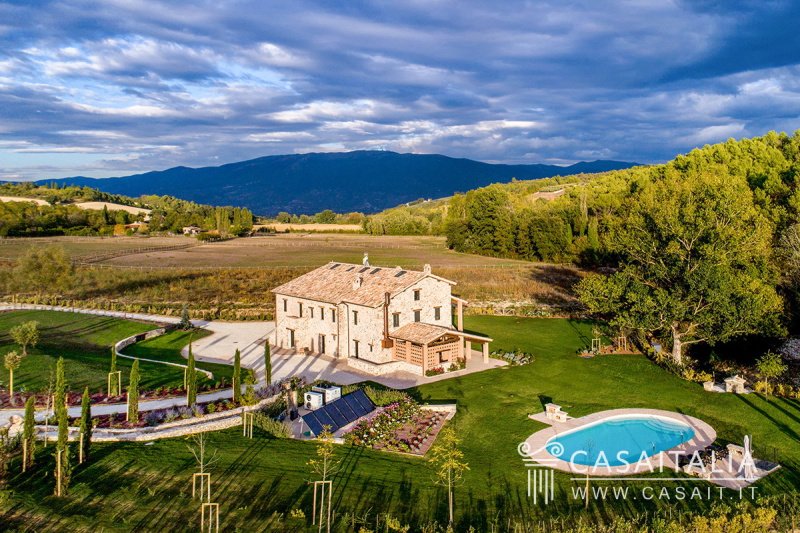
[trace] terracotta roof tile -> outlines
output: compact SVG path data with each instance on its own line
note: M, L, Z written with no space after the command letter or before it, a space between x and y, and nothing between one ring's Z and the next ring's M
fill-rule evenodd
M435 325L419 322L412 322L395 330L388 335L392 338L410 341L419 344L426 344L433 341L446 334L458 335L460 333L453 329Z
M442 279L425 272L373 266L367 267L355 264L329 262L325 265L298 277L272 290L273 293L335 304L345 302L372 307L377 307L383 303L385 293L396 294L427 277ZM361 285L357 288L354 283L360 277ZM446 279L442 281L454 284Z

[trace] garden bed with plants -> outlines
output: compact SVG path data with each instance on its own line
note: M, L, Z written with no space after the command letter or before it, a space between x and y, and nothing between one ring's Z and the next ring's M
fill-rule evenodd
M23 392L15 392L13 404L7 391L3 390L0 393L0 408L19 408L25 405L28 398L33 397L37 409L45 409L52 406L52 402L47 403L51 396L44 392L35 393ZM185 389L180 387L160 387L153 390L141 391L139 397L141 401L168 399L186 395ZM127 399L125 394L111 395L101 392L90 394L91 405L102 405L126 403ZM229 383L223 378L217 383L208 383L198 386L198 393L212 393L230 387ZM67 405L71 407L81 405L82 394L71 390L67 395Z
M459 358L454 361L447 367L443 366L439 366L431 368L425 371L425 375L429 377L443 374L447 372L454 372L466 368L466 358Z
M511 365L524 365L532 363L535 359L533 355L531 354L520 351L496 351L489 352L491 358L497 359L505 361Z
M447 415L441 412L429 410L424 410L408 396L404 395L401 399L386 406L358 422L352 430L344 436L345 442L352 445L372 447L373 449L399 452L420 455L424 455L432 445L437 435L445 423Z

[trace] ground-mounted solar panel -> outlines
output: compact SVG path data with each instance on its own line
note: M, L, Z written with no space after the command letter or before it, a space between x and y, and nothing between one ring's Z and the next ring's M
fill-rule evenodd
M334 420L338 427L343 427L349 423L348 419L341 413L338 407L339 402L334 401L330 405L326 406L325 410L328 415Z
M362 390L359 389L303 416L304 421L314 435L318 435L323 431L325 426L329 426L330 431L334 432L374 410L375 406Z
M324 426L330 426L330 431L332 432L337 430L338 428L337 424L334 421L329 415L324 407L315 411L315 414L320 423Z
M367 412L371 412L375 407L373 403L362 389L359 389L353 392L352 394L354 398Z
M334 402L337 408L344 416L347 420L351 421L355 420L360 417L353 410L347 402L339 400Z
M364 407L351 396L353 395L348 395L342 399L347 402L348 406L350 407L357 417L365 416L369 411L363 408Z
M319 435L323 430L323 426L319 422L313 412L307 414L303 416L303 420L306 424L311 432L315 435Z

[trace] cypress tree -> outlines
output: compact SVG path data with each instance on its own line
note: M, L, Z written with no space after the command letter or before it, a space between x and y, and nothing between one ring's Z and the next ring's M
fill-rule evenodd
M55 451L56 465L56 469L54 473L57 485L56 490L57 495L64 495L69 484L70 464L68 437L69 435L69 426L68 411L66 399L67 389L67 385L64 373L64 362L62 356L57 360L56 373L56 381L54 393L54 409L58 426L58 434L57 443ZM60 458L60 472L59 469L59 456Z
M129 380L129 384L127 392L128 396L128 422L132 424L138 423L138 411L139 389L139 382L140 378L139 373L139 361L137 358L132 365Z
M109 396L116 396L120 394L118 381L114 375L110 381L109 391L108 392ZM111 362L110 373L117 372L117 356L116 351L113 345L111 347Z
M186 371L186 382L185 386L187 394L187 406L191 408L196 402L197 386L196 379L195 360L192 349L192 346L190 342Z
M569 221L565 221L565 231L564 235L565 241L566 246L568 247L572 244L573 240L573 231L571 225Z
M271 385L272 381L272 372L271 349L268 339L265 343L265 351L264 355L265 363L265 380L267 386Z
M23 441L27 443L27 462L25 466L27 468L33 466L36 445L35 432L35 404L34 397L32 396L26 401L23 430Z
M62 356L58 358L56 368L56 374L54 390L54 413L57 419L62 410L66 412L67 408L66 403L67 386L64 373L64 361Z
M234 360L233 381L233 401L235 404L239 404L241 400L241 356L238 347L235 352Z
M87 460L90 452L92 428L91 415L91 407L88 386L84 389L81 405L80 434L81 444L83 452L83 461Z

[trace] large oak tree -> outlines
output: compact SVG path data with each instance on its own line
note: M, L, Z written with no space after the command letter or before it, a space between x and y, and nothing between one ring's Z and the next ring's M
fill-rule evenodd
M638 181L633 185L627 207L610 230L610 247L621 258L620 267L611 275L591 275L578 284L580 297L590 311L607 316L614 326L634 329L669 338L672 343L671 352L675 362L682 365L684 346L695 343L724 341L739 335L761 332L776 325L781 301L774 288L776 273L771 265L771 224L756 207L752 193L744 178L718 173L700 173L689 177L674 169L657 169L651 179Z

